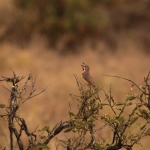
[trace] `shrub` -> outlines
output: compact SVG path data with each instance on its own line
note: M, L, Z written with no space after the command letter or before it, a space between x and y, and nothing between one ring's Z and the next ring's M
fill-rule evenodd
M79 95L70 94L72 102L69 102L69 108L68 113L69 119L66 121L61 121L55 125L51 130L49 126L46 126L41 129L36 128L35 131L30 132L25 120L17 113L20 107L27 101L36 96L37 96L46 90L46 88L38 92L35 90L35 85L37 78L32 76L31 71L22 85L17 83L23 82L24 76L18 77L13 70L13 77L2 77L1 81L10 82L12 85L11 89L4 88L10 92L10 100L8 104L0 103L0 108L3 109L3 114L0 114L0 117L7 120L8 124L8 128L10 135L10 150L14 150L14 138L16 139L19 149L23 150L24 146L22 136L23 131L28 138L28 150L43 149L49 149L48 145L51 141L56 136L63 131L66 136L69 132L73 134L65 140L57 139L58 143L57 149L61 146L68 150L79 150L83 149L100 150L118 150L124 148L127 150L133 149L135 144L140 144L140 140L144 138L144 137L148 138L150 135L150 130L149 126L150 120L150 88L149 81L150 71L145 79L144 77L145 86L140 87L131 80L125 78L121 78L128 81L132 83L131 89L131 93L128 94L125 100L119 101L114 100L112 93L111 86L108 94L105 90L98 87L91 89L84 89L81 84L76 75L75 77L79 91ZM104 98L99 97L99 90L104 94ZM31 87L29 93L25 93L29 87ZM135 88L137 88L139 92L135 92ZM107 137L106 132L109 131L109 135ZM39 136L36 133L41 132ZM77 105L72 105L74 102ZM74 107L77 110L73 111ZM45 133L43 136L43 131ZM120 78L120 77L114 76Z

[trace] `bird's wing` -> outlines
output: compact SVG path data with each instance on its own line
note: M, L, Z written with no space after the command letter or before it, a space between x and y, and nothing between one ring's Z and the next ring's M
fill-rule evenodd
M82 76L86 81L89 85L95 86L94 81L93 83L92 77L88 74L86 74Z

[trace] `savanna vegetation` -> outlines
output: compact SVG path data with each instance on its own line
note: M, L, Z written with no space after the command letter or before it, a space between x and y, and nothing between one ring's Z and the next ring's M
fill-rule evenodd
M149 83L147 75L149 71L150 61L149 57L150 39L149 33L150 17L149 9L150 3L148 0L129 0L125 1L115 0L84 0L80 1L68 0L41 0L32 0L28 1L24 0L6 0L0 2L0 79L5 81L1 82L0 93L0 115L5 117L0 117L0 149L10 149L10 134L8 126L8 120L10 109L10 98L13 87L11 82L6 82L6 78L14 78L14 72L17 76L26 77L17 83L18 91L22 88L30 73L29 70L32 70L32 79L36 79L35 89L37 93L49 86L43 93L25 102L20 107L21 97L17 97L18 101L13 106L16 110L13 124L17 132L21 134L20 139L23 143L24 148L29 147L29 141L34 141L34 137L32 138L32 133L37 135L39 146L43 146L44 142L61 124L67 121L66 127L48 142L45 146L45 148L55 149L74 148L79 144L79 140L78 136L81 135L82 141L79 149L85 148L91 143L91 148L113 148L117 145L122 149L132 148L134 150L149 150L150 145L149 140L149 111L148 107ZM96 99L92 90L91 92L81 79L81 63L84 62L90 66L91 74L93 79L96 84L98 93L101 100L100 104ZM91 96L84 104L82 111L78 107L82 105L84 95ZM23 98L27 98L32 86L21 94ZM104 74L130 79L133 83L127 80L101 75ZM13 133L14 145L15 149L18 149L16 137ZM26 132L20 128L26 125L27 125ZM98 109L96 113L90 109ZM81 120L89 115L87 120ZM77 75L77 82L75 78L73 74ZM31 86L32 80L28 80ZM81 89L79 85L83 85ZM93 113L90 117L89 113Z
M23 76L17 76L12 69L13 77L4 77L3 75L1 81L8 82L12 84L12 86L10 90L4 87L10 94L10 96L8 104L1 103L0 106L3 112L0 117L8 123L9 136L10 150L17 149L23 150L24 149L31 150L35 150L50 149L48 145L54 137L56 139L57 143L55 147L56 150L62 149L73 150L87 149L96 150L118 150L123 148L127 150L131 150L137 145L144 147L141 143L141 139L147 139L150 135L150 130L149 126L150 120L150 115L149 111L150 107L150 88L149 81L150 71L144 79L145 85L140 87L133 81L129 79L116 76L104 75L107 76L119 78L127 81L131 83L131 92L127 96L125 100L120 101L116 102L112 94L112 88L110 84L109 94L102 88L96 87L85 90L75 74L74 76L79 90L79 95L69 94L72 100L69 104L68 115L68 120L57 123L52 129L48 126L46 126L41 129L37 126L34 131L31 132L24 118L22 118L18 112L24 103L28 101L37 96L45 91L47 87L37 92L35 85L38 77L33 77L31 71L30 71L25 80L23 84L19 87L19 82L26 78ZM22 138L23 133L27 136L28 140L26 149L24 146L24 141ZM62 132L63 130L66 137L66 139L60 139L56 136ZM102 91L104 95L102 99L97 92ZM110 134L105 135L107 131ZM72 133L69 136L68 133ZM5 146L4 149L8 149Z

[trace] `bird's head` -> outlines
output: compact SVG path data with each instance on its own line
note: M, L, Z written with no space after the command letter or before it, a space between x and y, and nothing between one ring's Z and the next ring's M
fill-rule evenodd
M87 65L83 62L81 66L82 66L83 73L84 72L89 72L90 69L88 65Z

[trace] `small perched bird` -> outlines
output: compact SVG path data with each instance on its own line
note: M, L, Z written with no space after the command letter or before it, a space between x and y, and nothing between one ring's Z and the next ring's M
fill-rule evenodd
M89 66L84 63L80 66L82 66L82 71L83 69L82 76L83 79L89 87L92 87L90 86L95 87L95 85L90 74L90 70Z

